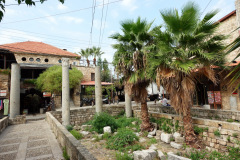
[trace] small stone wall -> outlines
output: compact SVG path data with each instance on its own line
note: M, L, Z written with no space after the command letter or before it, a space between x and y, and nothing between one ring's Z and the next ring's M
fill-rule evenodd
M204 144L208 147L205 147L210 151L217 150L215 151L225 152L227 151L227 147L237 147L237 145L236 141L240 141L240 123L232 123L221 121L213 120L198 118L193 118L193 122L194 126L197 126L203 128L208 128L208 131L203 132L199 137L203 139ZM175 124L176 119L180 121L179 125L182 126L182 119L181 117L177 115L161 113L153 112L149 112L149 115L157 119L159 118L163 118L172 119ZM134 112L134 116L139 118L141 117L140 112L140 110L135 110ZM215 131L219 131L220 135L221 136L216 136L214 133Z
M240 112L238 111L223 110L207 109L193 107L191 110L192 116L194 117L208 119L224 120L225 121L229 119L231 119L240 121ZM176 112L173 107L167 107L159 105L148 105L148 108L149 112L153 112L162 113L172 114L176 115ZM133 106L133 110L140 110L140 107L138 106Z
M79 126L88 121L92 119L96 112L95 109L95 107L83 107L78 109L72 110L70 110L70 119L71 125L78 126ZM111 105L105 105L107 106L103 106L103 112L109 113L110 115L115 116L119 114L123 111L125 110L125 109L124 105L117 105L119 106ZM61 124L62 120L62 112L60 111L51 111L51 113Z
M46 115L46 120L50 126L52 130L55 135L58 142L61 146L63 149L65 146L68 155L69 155L71 160L80 160L78 159L85 160L96 160L96 158L91 155L87 149L79 142L81 141L76 140L71 133L67 131L67 129L63 126L59 122L50 112L47 112Z
M0 119L0 134L3 132L8 125L8 117L3 117L5 118Z
M24 115L18 115L13 119L9 119L9 125L23 124L27 123L26 122L26 116Z

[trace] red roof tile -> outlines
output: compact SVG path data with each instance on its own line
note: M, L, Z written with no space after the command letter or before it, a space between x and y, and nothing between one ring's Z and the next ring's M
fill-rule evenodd
M57 55L62 56L79 57L81 57L80 56L74 53L63 50L48 44L40 42L26 41L27 42L22 42L12 43L8 44L0 45L0 49L3 49L8 50L12 52L21 53L39 54Z
M95 81L88 81L86 82L81 82L81 86L82 85L90 86L95 85ZM101 82L101 85L112 85L114 83L105 82Z
M223 22L224 21L233 15L237 14L236 13L236 10L235 10L231 12L219 20L217 21L219 22Z

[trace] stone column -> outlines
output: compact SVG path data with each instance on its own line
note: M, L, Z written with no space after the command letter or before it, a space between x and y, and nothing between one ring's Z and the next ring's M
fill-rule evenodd
M95 69L95 101L96 109L96 113L98 113L102 112L102 93L101 78L101 73L100 66L96 66Z
M16 117L16 115L20 115L20 68L19 64L15 63L11 64L11 79L10 96L10 119L12 119Z
M62 124L65 126L70 125L70 96L69 79L69 59L67 58L63 58L62 61Z
M132 117L132 106L131 97L125 90L125 108L126 116L127 118Z

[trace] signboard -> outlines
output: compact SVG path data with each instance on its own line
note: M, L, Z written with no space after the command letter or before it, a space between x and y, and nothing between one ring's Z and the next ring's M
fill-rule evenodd
M213 91L207 91L208 99L208 103L210 104L214 104L214 95Z
M49 92L43 92L43 97L51 97L51 93Z
M7 94L7 90L0 90L0 96L6 96Z
M215 101L215 103L220 104L221 104L221 95L220 91L214 91Z

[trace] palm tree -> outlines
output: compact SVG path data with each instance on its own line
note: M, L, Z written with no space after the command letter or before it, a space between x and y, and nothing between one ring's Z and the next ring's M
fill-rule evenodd
M139 17L135 22L132 20L128 20L121 22L121 29L124 34L117 33L110 36L110 38L115 39L118 43L113 45L113 48L117 50L114 55L114 60L113 62L115 66L117 72L121 73L124 77L125 83L125 92L127 88L128 93L124 93L129 95L133 94L135 102L141 102L141 117L142 121L141 128L142 131L152 131L153 127L149 120L148 110L146 101L147 97L147 92L146 88L151 80L146 77L146 56L142 50L144 46L149 45L153 36L150 35L150 31L152 23L149 23L145 20L143 20Z
M85 58L86 54L86 51L84 49L80 49L82 50L78 53L82 56L81 57Z
M85 56L87 60L88 68L90 64L89 56L92 56L92 52L91 48L86 48L85 52L86 52Z
M96 57L98 57L102 55L103 54L105 53L103 52L102 52L100 47L96 47L94 46L90 49L92 49L92 52L94 57L93 62L96 67Z
M147 62L149 69L148 75L152 77L156 76L157 83L162 85L170 95L171 101L171 105L175 108L176 112L182 115L186 142L197 147L197 138L194 132L192 121L191 110L193 103L192 99L195 92L195 87L200 75L204 75L216 84L217 80L212 65L219 65L224 63L224 54L221 52L224 47L222 42L226 37L215 32L219 24L212 21L212 19L217 13L217 11L213 11L208 13L200 20L201 15L198 6L191 2L184 6L180 13L176 10L166 10L161 12L164 24L164 31L160 26L153 29L154 40L154 45L145 49L145 52L149 52Z

